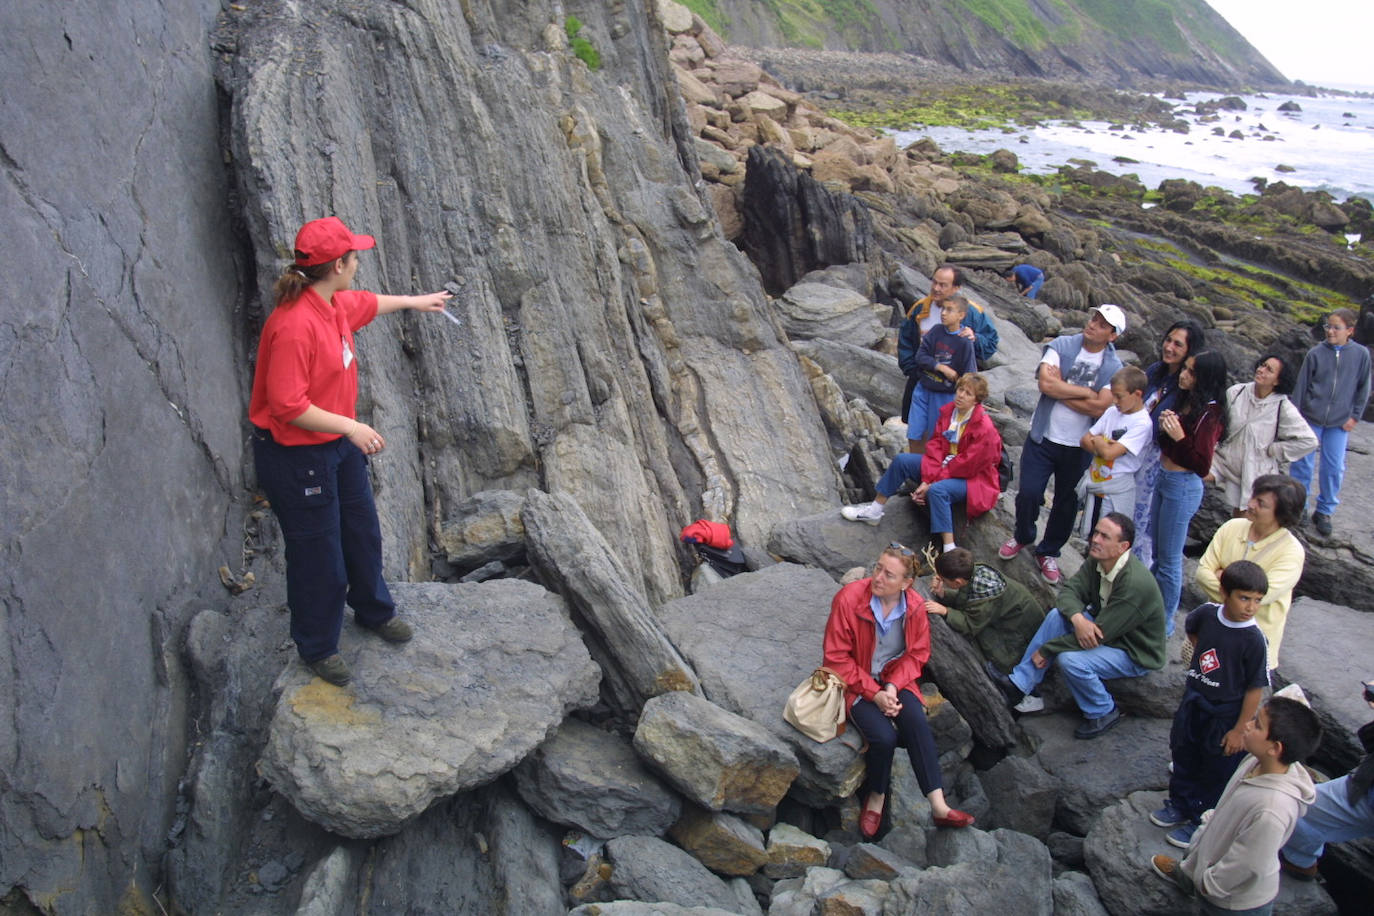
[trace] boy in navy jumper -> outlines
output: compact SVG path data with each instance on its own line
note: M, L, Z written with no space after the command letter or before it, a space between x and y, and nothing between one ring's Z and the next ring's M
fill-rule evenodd
M1245 724L1254 717L1267 683L1267 643L1254 618L1268 590L1268 579L1262 568L1250 561L1235 561L1222 570L1220 586L1223 603L1204 603L1188 615L1184 630L1193 649L1184 695L1173 721L1170 738L1173 766L1168 798L1162 808L1150 814L1151 823L1173 829L1167 836L1168 843L1186 849L1204 811L1214 807L1244 753Z
M941 324L931 328L922 338L915 359L918 375L908 418L909 452L922 453L925 442L933 432L940 409L953 400L958 378L962 375L976 370L974 343L960 334L961 323L969 307L968 299L955 295L941 304Z

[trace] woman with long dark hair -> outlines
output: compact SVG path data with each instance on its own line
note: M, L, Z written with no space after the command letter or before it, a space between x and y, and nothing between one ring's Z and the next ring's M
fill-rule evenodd
M1182 584L1182 559L1189 523L1202 502L1203 479L1210 471L1215 448L1227 431L1228 414L1225 398L1227 370L1223 357L1215 351L1204 351L1186 358L1178 380L1179 396L1175 403L1176 408L1162 411L1159 418L1157 439L1160 449L1160 471L1153 494L1151 516L1154 561L1151 566L1163 597L1166 620L1166 635L1172 635Z
M1146 367L1145 407L1149 411L1157 435L1159 418L1162 411L1174 408L1179 392L1178 382L1186 357L1204 350L1205 345L1204 330L1193 320L1180 320L1171 325L1162 339L1160 359ZM1133 514L1138 539L1132 544L1132 553L1148 567L1152 564L1153 552L1151 526L1151 513L1154 491L1160 468L1160 452L1154 436L1139 456L1140 465L1135 475L1136 487L1136 503Z
M276 304L261 333L249 412L257 478L279 522L284 542L291 635L303 662L320 678L342 687L352 676L338 649L345 602L354 609L354 622L390 642L408 642L413 632L410 624L399 617L382 573L381 533L366 465L387 445L379 432L355 418L359 376L353 334L377 316L403 309L440 311L451 294L444 292L413 296L382 295L351 289L359 264L358 251L374 248L374 237L353 234L341 220L331 217L305 223L295 239L295 259L274 285Z

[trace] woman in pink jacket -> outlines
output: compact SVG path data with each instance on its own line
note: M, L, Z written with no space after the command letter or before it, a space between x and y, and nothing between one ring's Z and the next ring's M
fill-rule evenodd
M973 823L973 816L948 806L943 792L938 753L925 713L917 680L930 656L930 631L923 600L914 592L915 558L911 550L895 542L882 552L871 576L844 586L834 598L824 637L824 664L845 680L849 720L862 732L869 746L866 756L866 798L860 820L860 832L869 839L876 835L881 825L895 747L905 746L921 790L930 802L935 825L943 827L966 827Z

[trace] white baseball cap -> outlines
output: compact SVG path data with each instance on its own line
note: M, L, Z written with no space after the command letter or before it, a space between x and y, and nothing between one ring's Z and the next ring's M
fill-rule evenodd
M1104 304L1091 309L1101 315L1108 324L1119 334L1124 332L1126 328L1126 319L1123 310L1115 304Z

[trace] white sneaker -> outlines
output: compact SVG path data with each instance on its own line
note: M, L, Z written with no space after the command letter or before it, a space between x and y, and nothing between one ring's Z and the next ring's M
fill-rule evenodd
M865 504L846 506L841 509L841 514L846 520L863 522L875 527L880 521L884 513L884 506L874 501Z
M1044 702L1042 698L1033 694L1026 694L1021 701L1016 704L1013 708L1016 712L1023 713L1035 713L1043 711L1045 707Z

